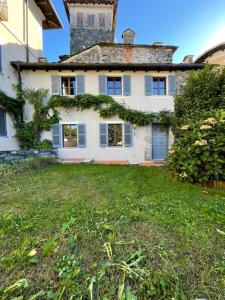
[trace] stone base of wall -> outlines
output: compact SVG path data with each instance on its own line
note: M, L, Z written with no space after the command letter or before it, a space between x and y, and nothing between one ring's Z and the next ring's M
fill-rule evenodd
M57 150L20 150L18 151L0 151L0 163L9 163L17 161L20 161L28 158L37 157L42 157L57 158Z

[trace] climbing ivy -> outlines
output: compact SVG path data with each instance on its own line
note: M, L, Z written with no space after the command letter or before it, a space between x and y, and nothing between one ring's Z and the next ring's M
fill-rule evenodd
M73 97L61 96L52 96L49 101L48 108L56 109L57 107L72 108L77 108L78 110L93 109L99 112L100 117L105 118L110 118L117 115L123 120L129 122L138 126L145 126L153 122L160 122L162 126L169 127L172 122L173 113L167 110L163 110L159 112L153 112L149 113L132 109L124 106L115 101L111 96L105 95L94 95L86 94L84 95L78 95Z
M24 102L20 99L16 99L12 97L7 96L4 92L0 90L0 106L1 106L11 115L14 122L18 122L21 121L22 117L23 109Z

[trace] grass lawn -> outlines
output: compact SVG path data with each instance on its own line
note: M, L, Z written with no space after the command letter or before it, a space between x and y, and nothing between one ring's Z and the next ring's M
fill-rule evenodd
M0 299L45 299L110 299L128 300L143 299L172 299L189 300L199 298L225 300L225 192L205 189L194 185L182 183L173 178L166 169L156 168L143 168L132 166L88 166L56 165L41 170L19 175L17 179L7 183L0 183ZM11 288L3 292L7 287Z

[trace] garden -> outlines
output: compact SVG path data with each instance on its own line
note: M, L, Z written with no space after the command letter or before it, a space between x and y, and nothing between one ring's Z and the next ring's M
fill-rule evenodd
M2 179L0 185L0 298L4 300L66 299L116 299L121 300L150 299L205 299L220 300L225 299L225 258L224 254L225 240L225 192L187 183L183 183L166 168L144 168L136 166L65 165L59 165L47 159L20 164L15 167L5 166L0 171Z

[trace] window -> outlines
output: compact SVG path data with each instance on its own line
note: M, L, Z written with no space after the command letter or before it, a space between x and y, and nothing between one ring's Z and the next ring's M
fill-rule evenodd
M88 15L87 22L89 24L87 25L91 27L95 25L95 15Z
M77 147L78 145L78 129L77 125L72 124L70 125L63 125L63 147Z
M77 25L78 27L82 27L84 22L82 21L84 21L83 17L83 13L77 13Z
M62 77L62 94L64 95L68 95L68 96L72 95L76 95L76 78L74 77Z
M122 95L122 81L120 77L108 77L107 80L107 94L110 95Z
M0 0L0 21L7 21L8 19L8 9L7 0Z
M108 127L108 146L123 146L123 141L122 124L109 124Z
M153 95L166 95L166 78L160 77L154 77L153 80Z
M105 24L106 26L105 21L105 14L100 14L99 17L99 25L101 28L105 28Z
M0 108L0 136L7 136L7 132L6 121L6 111Z

